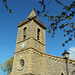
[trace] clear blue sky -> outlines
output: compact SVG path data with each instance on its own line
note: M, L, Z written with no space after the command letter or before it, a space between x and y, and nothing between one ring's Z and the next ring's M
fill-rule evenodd
M19 23L19 21L23 21L24 20L28 17L32 10L32 8L40 9L41 11L42 7L41 8L38 2L40 0L6 0L8 1L7 4L8 2L8 7L12 9L14 11L11 14L9 13L8 12L5 8L2 2L2 0L0 0L1 4L0 2L0 63L2 63L6 60L13 56L14 56L15 49L16 43L17 33L18 29L17 26ZM66 44L65 48L64 46L63 48L61 44L67 39L63 37L63 33L64 35L63 31L56 31L55 38L51 38L49 32L48 34L46 29L46 53L49 54L57 56L61 56L61 55L65 49L71 53L70 57L71 59L75 59L74 56L75 58L75 39L72 39L74 40L68 43L70 44ZM50 12L50 15L55 15L60 13L61 10L62 12L62 7L58 4L54 1L56 0L52 0L51 2L52 3L47 6L47 10L51 11ZM43 18L45 17L41 18L40 16L39 20L40 20L48 27L50 24L51 23L47 21L47 18ZM73 0L66 0L68 5L69 4L71 4L69 3ZM1 73L0 71L0 75L3 75L3 73L0 69ZM66 4L67 3L62 0L61 1ZM75 21L75 17L74 16L73 21Z

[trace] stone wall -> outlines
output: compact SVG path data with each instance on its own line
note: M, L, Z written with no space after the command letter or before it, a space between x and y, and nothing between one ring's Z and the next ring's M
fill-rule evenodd
M31 52L32 58L31 59L31 63L32 67L31 68L31 72L36 75L61 75L62 72L64 75L68 75L66 73L66 66L65 59L64 59L60 57L50 55L41 53L35 50L32 50ZM72 75L73 71L75 71L75 60L68 60L68 65L69 75Z
M32 74L35 75L61 75L62 72L64 75L68 75L66 73L66 66L65 59L64 59L60 57L50 55L42 53L38 51L33 49L29 49L29 50L22 51L19 53L17 53L13 56L15 56L13 67L12 74L10 75L24 75L30 73L30 75ZM68 63L69 75L74 75L75 74L74 70L75 72L75 60L70 60L69 58ZM25 62L23 67L21 69L20 64L21 63L19 63L22 58Z

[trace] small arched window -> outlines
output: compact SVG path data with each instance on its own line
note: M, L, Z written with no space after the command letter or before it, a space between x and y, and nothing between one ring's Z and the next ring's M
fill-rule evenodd
M24 65L24 60L22 58L20 61L20 66L23 67Z
M38 27L37 32L37 38L39 41L40 37L40 29Z
M61 75L64 75L62 72Z
M23 38L26 39L26 36L27 28L26 26L23 30Z

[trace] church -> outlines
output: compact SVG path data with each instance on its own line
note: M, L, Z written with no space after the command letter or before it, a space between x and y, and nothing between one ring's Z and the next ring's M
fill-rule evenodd
M14 55L13 65L12 70L8 75L75 75L75 60L67 59L67 65L65 59L62 57L55 56L47 54L46 55L45 44L45 31L46 29L45 24L44 24L40 21L38 19L33 9L32 11L26 20L23 21L19 23L18 27L17 25L18 29L17 37L16 46L16 47Z

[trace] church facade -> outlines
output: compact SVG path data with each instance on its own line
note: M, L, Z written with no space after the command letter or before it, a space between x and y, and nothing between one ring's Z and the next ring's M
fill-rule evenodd
M9 73L9 75L67 75L66 69L67 71L65 60L64 58L60 57L47 54L46 55L45 48L45 31L46 27L45 26L42 22L37 19L39 18L37 18L35 13L33 9L32 11L27 19L22 22L20 22L18 26L16 27L18 27L18 31L16 44L16 48L15 50L13 63L12 72ZM68 59L67 62L68 60L67 66L68 64L68 69L69 75L75 75L75 60Z

